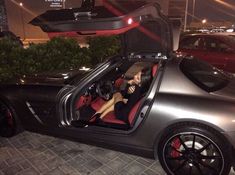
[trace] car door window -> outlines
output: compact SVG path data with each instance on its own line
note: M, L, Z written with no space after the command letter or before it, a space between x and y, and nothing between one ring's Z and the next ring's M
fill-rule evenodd
M217 91L218 90L223 88L229 83L230 79L230 77L226 74L216 68L205 62L201 60L195 59L185 59L181 62L180 67L181 69L184 74L192 81L201 88L209 92Z
M180 45L180 49L186 49L193 50L197 50L202 48L202 43L203 43L201 38L197 37L192 37L194 38L186 38L181 41Z
M226 52L230 50L232 50L228 45L222 42L220 43L218 43L218 48L220 52Z
M230 48L227 44L222 41L218 40L219 39L210 38L206 38L206 48L208 51L217 52L227 52L225 51L230 49Z
M206 38L205 40L206 44L206 49L209 51L213 51L211 52L216 51L218 50L218 44L217 40L216 40L212 38Z

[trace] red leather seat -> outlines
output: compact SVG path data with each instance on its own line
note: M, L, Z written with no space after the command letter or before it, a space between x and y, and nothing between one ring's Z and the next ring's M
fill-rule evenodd
M152 76L154 77L156 75L158 68L158 64L155 64L152 68Z
M114 113L113 111L109 113L102 119L102 120L107 123L122 124L126 124L125 122L116 118ZM139 100L131 110L128 117L129 123L132 126L135 116L136 113L140 105L141 100Z
M117 88L121 88L119 87L123 84L124 80L121 76L120 78L118 78L115 82L114 86Z
M78 109L84 105L90 104L91 100L91 96L81 96L77 102L75 106L76 106L76 109Z
M99 98L99 97L94 100L91 102L91 96L86 97L82 96L81 96L77 102L75 106L76 106L76 109L78 109L84 105L88 105L91 104L91 107L95 110L97 111L105 102L102 98Z
M113 111L109 113L102 119L105 123L123 124L125 124L125 122L120 120L115 117L114 111Z
M96 111L97 111L102 107L105 102L106 101L101 98L100 97L96 98L93 102L92 100L91 107Z

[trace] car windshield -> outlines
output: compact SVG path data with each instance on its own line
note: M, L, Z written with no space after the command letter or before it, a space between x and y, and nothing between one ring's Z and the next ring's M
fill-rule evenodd
M96 69L102 66L104 63L100 63L95 66L92 66L88 68L84 67L83 67L79 69L80 71L76 71L72 74L71 75L66 81L65 79L65 84L73 84L80 81L81 78L86 74L90 73L92 69L93 70ZM81 71L83 71L83 74L81 74L80 70Z
M205 62L201 61L197 59L185 59L181 62L180 67L181 69L184 74L191 80L201 88L209 92L217 91L217 90L221 89L226 86L229 82L229 76L224 73L216 68Z

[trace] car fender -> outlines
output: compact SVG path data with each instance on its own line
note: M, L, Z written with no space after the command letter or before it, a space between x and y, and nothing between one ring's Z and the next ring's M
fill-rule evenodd
M228 137L226 133L235 131L235 107L234 109L235 104L234 101L225 100L221 98L215 98L209 95L207 96L196 96L177 94L158 93L155 98L153 105L148 117L145 122L146 130L151 128L149 126L154 126L156 132L153 136L155 141L152 146L157 145L162 135L167 128L173 126L178 123L187 122L192 122L197 123L208 126L212 128L225 136L230 143L235 147L235 141Z
M1 101L10 108L10 109L14 115L14 118L16 126L16 131L15 129L16 134L21 132L25 129L24 128L20 119L17 114L14 104L7 98L0 94L0 101Z

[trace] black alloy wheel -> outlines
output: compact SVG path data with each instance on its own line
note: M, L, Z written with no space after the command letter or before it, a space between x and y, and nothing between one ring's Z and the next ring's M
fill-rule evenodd
M5 137L10 137L14 135L16 130L15 120L14 119L14 115L12 111L7 105L2 102L0 102L0 136Z
M162 142L159 147L158 152L159 159L163 167L168 174L177 175L228 175L231 167L229 156L229 151L228 146L226 149L226 143L217 135L209 130L206 130L202 128L197 128L188 126L183 128L177 128L162 139Z

